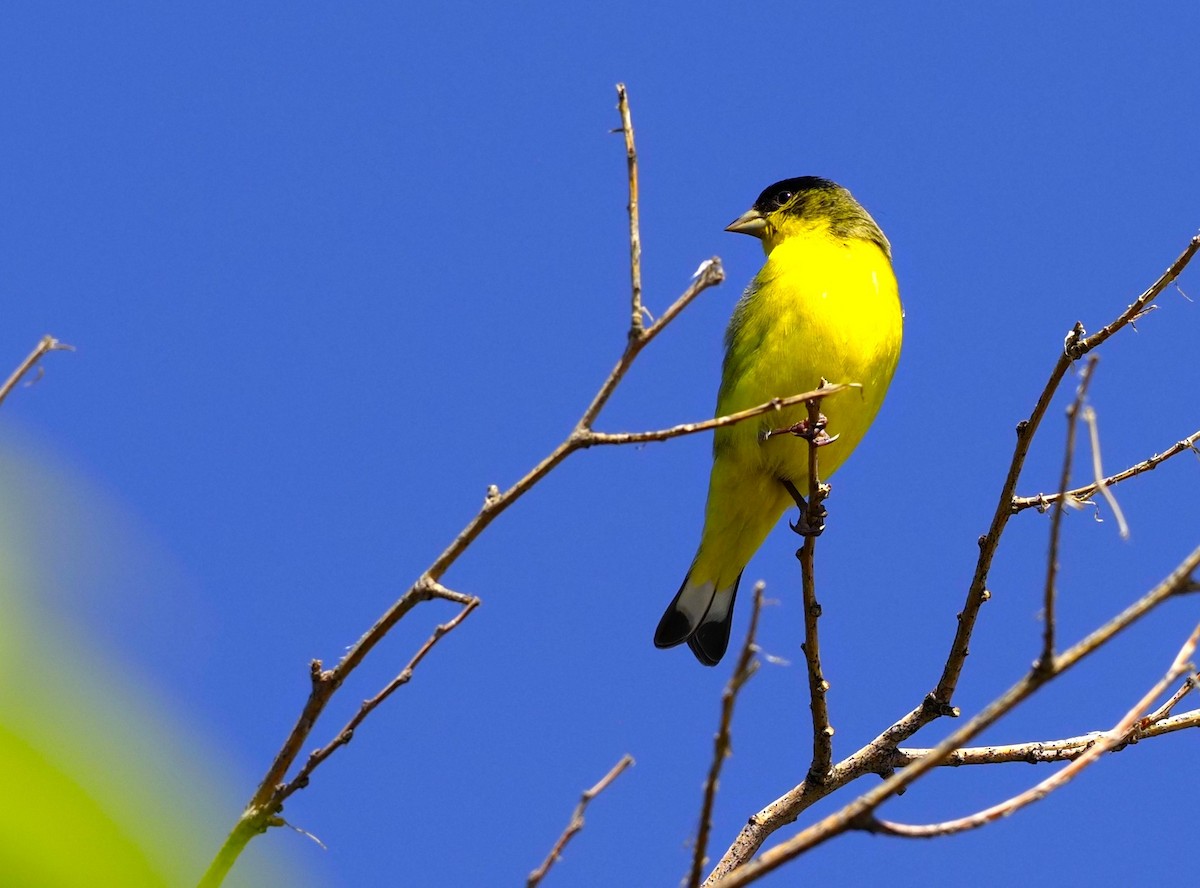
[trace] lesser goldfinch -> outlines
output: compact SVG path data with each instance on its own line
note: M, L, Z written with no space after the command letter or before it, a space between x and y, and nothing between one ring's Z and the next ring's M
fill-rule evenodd
M878 225L847 189L823 178L807 176L780 181L764 190L751 208L725 229L761 238L767 259L736 305L725 338L725 358L715 414L727 415L780 397L815 389L822 378L835 383L858 383L863 387L822 401L829 435L838 437L818 452L821 478L831 475L859 443L879 410L900 357L903 315L888 241ZM764 433L806 419L804 404L716 430L704 526L698 551L680 589L660 621L653 641L662 648L686 642L701 664L716 665L727 649L736 590L746 564L793 500L791 491L808 491L808 443L788 434L764 439Z

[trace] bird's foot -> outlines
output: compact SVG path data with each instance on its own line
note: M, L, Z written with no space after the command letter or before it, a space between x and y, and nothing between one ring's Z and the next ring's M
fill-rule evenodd
M808 502L798 503L799 513L797 522L789 522L789 526L794 532L803 537L817 537L825 530L825 519L828 513L822 502L829 492L829 485L821 484L818 488L817 495Z
M810 500L806 499L791 482L785 480L783 483L796 504L799 512L798 520L794 523L789 521L789 527L796 533L804 537L812 537L819 536L825 528L825 519L828 513L822 502L828 497L831 489L830 485L823 483L818 485L815 496Z
M786 427L766 430L762 434L763 441L779 435L788 434L802 438L818 447L830 444L838 439L839 435L830 435L825 431L829 420L822 414L818 414L815 422L804 419Z
M804 510L800 511L798 519L795 523L789 521L789 526L792 531L805 538L818 536L822 534L825 528L825 519L827 512L822 506L816 518L810 518L809 512Z

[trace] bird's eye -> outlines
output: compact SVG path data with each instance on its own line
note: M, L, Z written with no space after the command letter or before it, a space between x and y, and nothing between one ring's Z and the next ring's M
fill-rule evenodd
M784 190L777 193L774 197L774 203L779 207L785 206L794 196L793 192Z

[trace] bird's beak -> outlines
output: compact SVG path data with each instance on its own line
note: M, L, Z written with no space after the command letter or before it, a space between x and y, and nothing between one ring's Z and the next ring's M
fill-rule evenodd
M750 235L761 239L765 234L767 227L767 219L757 210L752 208L740 216L725 228L726 231Z

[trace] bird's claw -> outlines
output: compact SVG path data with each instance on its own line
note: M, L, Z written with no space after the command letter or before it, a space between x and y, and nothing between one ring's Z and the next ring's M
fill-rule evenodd
M817 537L825 530L825 519L828 513L824 506L818 505L816 509L801 509L796 523L789 521L789 526L792 531L803 537ZM811 514L815 510L815 515Z
M789 426L777 429L766 430L761 436L764 441L778 435L787 434L802 438L816 446L825 446L836 441L841 435L830 435L825 431L828 423L827 417L819 413L815 422L803 419Z

